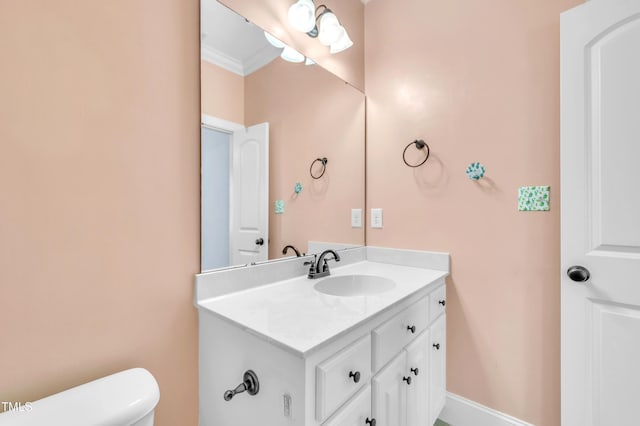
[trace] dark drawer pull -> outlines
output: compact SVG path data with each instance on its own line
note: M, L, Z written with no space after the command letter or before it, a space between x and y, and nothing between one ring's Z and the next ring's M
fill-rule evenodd
M349 374L349 378L353 378L354 383L358 383L360 380L361 376L360 372L356 371L355 373L352 371L350 371Z
M401 379L407 383L407 385L409 385L411 384L411 379L412 381L411 377L403 377L403 379Z
M418 376L419 372L419 370L416 366L416 368L411 368L410 371L416 376Z
M436 350L439 350L440 348L440 344L438 343L434 343L433 346Z
M444 300L440 300L438 303L444 307L446 305L446 301Z
M416 328L415 326L407 326L407 330L408 330L413 334L415 334Z
M376 426L376 420L374 419L369 419L367 416L365 423L371 426Z

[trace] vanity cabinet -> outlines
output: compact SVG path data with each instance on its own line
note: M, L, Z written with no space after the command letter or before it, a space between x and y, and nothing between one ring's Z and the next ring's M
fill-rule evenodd
M440 336L440 327L445 323L443 314L430 329L423 332L372 379L373 397L373 414L377 421L377 426L421 426L433 424L444 406L446 372L443 357L445 350L443 341L438 338L431 338L431 335ZM443 342L437 344L437 350L434 341Z
M205 426L231 426L257 424L272 426L425 426L434 424L444 405L446 381L446 294L444 279L440 279L360 323L308 353L296 353L278 342L267 339L205 310L200 310L200 425ZM222 400L224 392L237 386L244 372L251 368L260 380L260 391L254 396L242 392L229 401Z

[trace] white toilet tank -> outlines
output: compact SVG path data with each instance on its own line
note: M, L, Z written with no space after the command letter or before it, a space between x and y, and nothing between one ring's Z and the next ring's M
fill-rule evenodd
M155 407L159 400L159 387L154 377L145 368L134 368L110 375L44 398L29 404L30 409L19 411L10 411L0 414L0 426L152 426Z

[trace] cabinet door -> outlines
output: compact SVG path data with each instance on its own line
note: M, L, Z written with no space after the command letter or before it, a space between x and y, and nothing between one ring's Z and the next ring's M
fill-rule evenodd
M431 383L430 394L430 406L431 424L433 424L439 415L444 406L446 395L446 314L439 317L433 324L430 329L430 346L429 350L430 354L429 366Z
M371 413L371 387L368 385L363 389L351 400L332 417L328 421L323 424L323 426L367 426L366 421L370 419L373 420Z
M408 375L405 373L406 367L406 351L402 350L400 354L393 359L378 375L373 378L372 383L373 390L372 407L373 414L376 420L376 426L406 426L406 398L408 385L404 379Z
M429 412L429 389L430 377L429 364L430 348L429 329L420 335L410 344L406 347L407 359L406 374L411 377L412 381L407 388L407 426L427 426L430 419Z

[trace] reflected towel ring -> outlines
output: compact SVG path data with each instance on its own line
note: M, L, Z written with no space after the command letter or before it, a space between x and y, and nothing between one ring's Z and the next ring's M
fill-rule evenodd
M311 164L310 169L310 174L313 179L320 179L324 174L326 170L326 166L329 160L325 157L321 158L318 158L314 160ZM313 174L313 168L316 162L321 162L322 168L321 173L317 176Z
M411 142L404 148L403 155L403 160L406 165L410 167L414 168L418 167L422 165L426 162L430 155L430 149L427 143L422 140L416 140ZM408 163L406 157L406 153L408 148L415 143L416 148L421 150L426 147L426 155L423 161L418 164L413 165Z

